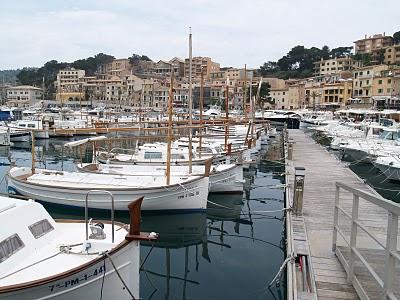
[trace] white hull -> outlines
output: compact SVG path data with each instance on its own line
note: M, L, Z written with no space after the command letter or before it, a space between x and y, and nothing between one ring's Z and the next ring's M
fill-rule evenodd
M49 139L49 134L48 130L41 130L39 131L34 131L34 135L35 139Z
M31 138L31 136L30 132L15 132L10 134L10 138L11 142L29 142Z
M211 168L209 183L209 193L239 193L243 192L243 165L219 165ZM116 165L111 165L99 164L101 165L88 164L81 167L78 163L77 167L80 172L88 172L104 174L119 174L124 175L145 176L149 174L160 176L164 175L166 171L166 166L148 166ZM188 175L188 166L171 166L171 176L175 176L180 177ZM204 166L192 166L192 174L202 176L204 175Z
M129 203L134 199L144 196L142 206L142 210L205 210L207 205L207 200L209 189L209 177L202 177L184 183L154 188L113 188L101 187L101 184L97 184L96 188L83 187L69 187L67 182L60 184L56 183L51 185L32 183L26 180L19 179L17 177L31 174L29 168L12 168L8 174L8 189L9 193L16 193L33 199L60 205L83 207L85 206L85 196L89 190L106 190L112 193L115 199L115 210L126 210ZM110 208L110 198L104 195L94 194L90 196L90 207L109 210ZM110 175L103 175L106 181ZM44 170L35 170L38 173Z
M130 299L132 298L124 287L108 258L105 258L92 265L87 267L80 271L71 275L63 277L57 280L47 282L44 284L6 293L0 293L0 299L8 300L45 299L63 300L78 299L99 299L101 291L103 295L102 299ZM128 244L118 251L110 255L120 274L136 299L139 298L139 256L140 249L138 241L133 241Z

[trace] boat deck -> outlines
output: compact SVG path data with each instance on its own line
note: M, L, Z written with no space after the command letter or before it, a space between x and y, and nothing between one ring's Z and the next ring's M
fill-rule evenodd
M315 142L301 130L289 130L289 139L294 140L292 160L288 160L290 176L290 187L293 187L293 167L305 167L305 181L303 201L303 215L299 217L293 216L293 234L294 244L298 252L309 254L318 299L359 299L355 289L347 279L347 273L332 249L335 199L335 182L340 181L351 187L374 195L381 198L375 191L366 184L332 154ZM368 202L360 198L359 207L359 219L363 221L384 244L386 237L387 213ZM385 273L382 255L383 251L379 251L374 242L358 235L356 241L358 250L365 253L377 273ZM371 300L378 298L378 289L365 267L356 260L354 271ZM340 193L340 205L352 214L353 197L351 193ZM344 218L339 217L339 225L348 227L346 233L350 236L351 224L345 225ZM348 255L343 242L336 245L343 252L344 256Z

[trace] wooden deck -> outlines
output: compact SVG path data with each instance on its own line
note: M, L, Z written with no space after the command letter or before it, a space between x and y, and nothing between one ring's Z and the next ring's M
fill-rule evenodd
M294 243L299 252L309 253L315 281L316 292L319 299L359 299L352 285L347 282L347 274L332 249L333 224L335 197L335 182L340 181L358 189L377 195L375 191L361 181L354 173L327 151L313 140L301 130L289 130L289 138L294 141L292 161L288 161L291 183L293 188L293 166L302 167L306 169L303 206L303 216L293 219L293 229ZM377 236L381 236L384 243L386 220L386 214L378 209L371 209L371 204L360 200L360 218L366 221L366 226L373 227ZM357 242L361 248L371 249L375 247L366 239L361 238ZM344 196L340 204L350 209L351 214L352 197ZM367 272L360 269L357 273L365 272L365 281L369 281ZM372 289L371 299L375 299L376 295Z

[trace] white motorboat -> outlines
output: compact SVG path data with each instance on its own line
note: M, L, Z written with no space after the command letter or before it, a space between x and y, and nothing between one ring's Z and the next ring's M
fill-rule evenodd
M48 127L46 129L42 122L42 121L38 119L39 120L20 120L13 122L9 123L8 126L15 132L24 132L24 133L32 131L34 132L34 137L37 139L47 139L49 138L49 134Z
M166 164L167 158L167 144L161 143L155 143L153 144L146 144L134 150L128 149L115 148L108 152L106 151L97 151L97 160L102 163L122 164L151 165L149 164L158 165ZM189 152L188 148L174 147L171 150L171 164L176 164L187 165L189 162ZM201 158L192 150L193 155L192 158L192 164L197 165L203 165L208 160L214 156L212 155L202 155Z
M157 238L156 234L146 234L140 232L140 199L130 204L131 222L129 229L127 225L110 221L86 221L63 220L55 221L40 204L31 200L27 201L0 197L0 299L9 300L44 299L64 300L71 299L98 299L102 294L102 299L136 299L140 297L139 290L140 240L153 240Z
M243 166L234 164L219 164L211 167L209 178L209 186L210 184L209 193L243 193ZM148 176L150 175L165 176L166 172L166 166L127 165L105 164L77 164L78 171L106 174L130 175L137 176ZM170 172L171 176L175 176L182 177L189 176L189 171L188 166L179 166L173 165ZM192 171L191 175L203 176L205 171L204 166L194 165L192 167Z
M378 168L387 178L393 180L400 181L400 156L398 155L392 155L390 156L380 156L376 158L377 159L373 161L374 166Z
M34 175L29 167L12 167L8 173L8 192L12 194L19 194L33 199L60 205L84 207L86 194L90 190L110 191L115 196L115 210L126 210L131 199L144 196L142 210L206 210L209 187L209 170L210 164L209 162L204 176L171 176L170 184L166 184L166 176L139 176L112 174L103 174L53 171L42 169L36 169ZM101 195L93 195L93 208L102 209L109 209L109 199Z

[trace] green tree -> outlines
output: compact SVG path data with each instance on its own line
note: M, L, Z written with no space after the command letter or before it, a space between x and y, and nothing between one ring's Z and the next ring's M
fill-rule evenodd
M345 57L350 55L353 48L354 47L336 47L338 48L333 48L330 52L330 57L333 58L340 58Z
M400 44L400 31L398 31L394 33L393 36L393 37L395 44Z
M261 110L267 102L273 104L273 101L271 100L270 93L271 86L270 85L268 82L264 82L261 84L259 96L260 97L256 98L256 103L254 104L258 105ZM252 86L252 95L256 97L257 95L258 89L258 85L256 86ZM247 95L250 95L250 88L248 88L247 91Z

